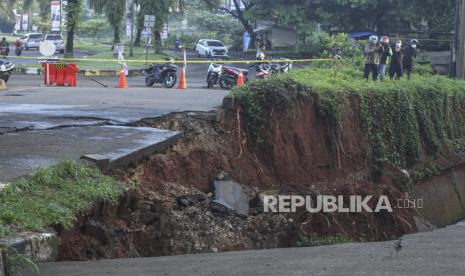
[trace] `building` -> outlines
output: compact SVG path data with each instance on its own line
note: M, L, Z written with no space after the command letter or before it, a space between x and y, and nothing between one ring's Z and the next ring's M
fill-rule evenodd
M296 30L292 28L281 26L276 25L266 25L258 27L254 30L258 40L263 42L270 41L272 48L282 48L286 47L295 46L298 42L298 35Z

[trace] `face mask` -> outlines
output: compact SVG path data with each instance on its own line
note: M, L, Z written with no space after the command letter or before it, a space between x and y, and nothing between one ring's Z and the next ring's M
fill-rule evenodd
M417 46L418 45L414 44L413 43L412 48L416 49L414 48L417 48Z

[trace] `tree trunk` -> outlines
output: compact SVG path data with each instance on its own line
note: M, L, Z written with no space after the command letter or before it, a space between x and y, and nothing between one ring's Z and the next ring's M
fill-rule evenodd
M143 16L144 16L142 12L139 12L137 20L136 28L137 27L136 35L134 43L135 46L140 46L141 40L141 35L144 28L144 23Z
M65 57L68 58L73 58L74 42L74 26L70 28L67 34L66 48Z
M155 39L154 41L155 53L162 53L161 36L159 31L158 30L154 30L154 35Z
M121 42L120 35L120 28L118 25L116 28L115 26L114 33L114 45L115 43L119 43Z
M233 0L235 5L237 14L236 16L239 20L243 26L245 30L249 33L251 41L250 39L250 42L251 48L254 49L256 48L256 35L254 32L253 26L250 23L244 16L244 14L242 10L240 8L241 0Z

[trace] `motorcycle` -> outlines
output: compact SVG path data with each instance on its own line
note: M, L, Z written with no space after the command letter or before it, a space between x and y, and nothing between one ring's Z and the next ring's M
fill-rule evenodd
M21 41L17 40L15 44L15 55L17 56L21 56L22 52L22 45Z
M13 71L15 67L16 66L7 59L3 58L4 59L0 59L0 79L4 80L5 83L7 83L9 79L9 78Z
M152 63L151 67L143 71L145 76L145 80L146 86L150 87L154 85L155 83L159 83L163 84L165 88L172 88L176 84L177 80L177 66L172 63L168 64L154 64ZM170 61L174 61L171 58Z
M277 73L287 73L292 70L293 66L293 62L288 59L284 58L279 58L277 60L279 61L272 64L272 70Z
M6 46L0 46L0 55L7 56L9 55L9 47L8 45Z
M237 84L237 81L240 74L242 72L244 79L245 82L249 81L248 80L248 70L239 68L226 66L222 66L222 70L218 80L219 86L224 89L230 89Z
M221 74L223 70L223 65L221 64L215 63L211 63L209 66L207 73L207 84L208 88L211 88L218 84L219 79Z
M293 62L288 59L281 58L276 62L269 63L267 62L257 62L250 67L254 67L256 71L256 78L259 79L267 79L274 75L281 73L287 73L291 71L293 66Z

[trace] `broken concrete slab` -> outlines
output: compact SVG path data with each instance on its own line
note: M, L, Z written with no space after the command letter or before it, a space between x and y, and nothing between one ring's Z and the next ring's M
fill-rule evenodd
M154 154L165 150L178 141L181 135L179 132L175 132L151 128L108 126L86 126L55 129L43 131L31 131L5 134L0 136L0 181L7 181L31 173L39 167L56 165L63 160L76 160L83 156L88 155L86 160L92 160L92 155L98 154L109 160L108 166L102 169L113 169L135 163Z
M214 196L214 202L222 205L232 210L241 215L247 216L249 213L249 198L240 184L232 180L220 181L216 180L213 184Z
M59 240L56 234L52 232L47 233L25 233L15 234L17 236L0 239L0 244L9 247L11 247L17 251L17 253L24 255L33 261L36 262L54 261L57 260L58 252L58 246Z

